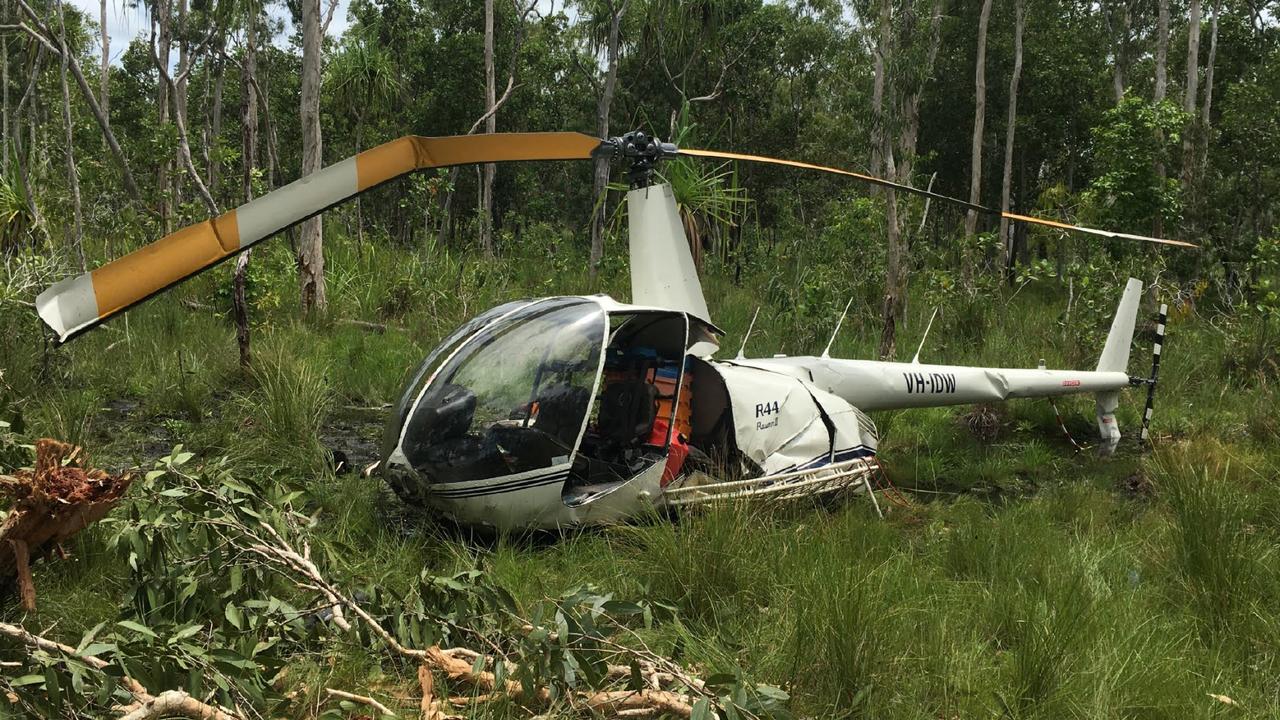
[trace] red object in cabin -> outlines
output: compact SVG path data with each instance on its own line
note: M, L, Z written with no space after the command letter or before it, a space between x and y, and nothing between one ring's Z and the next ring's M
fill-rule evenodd
M677 432L672 437L668 449L668 453L665 466L659 486L664 488L678 476L689 454L689 447L685 438L681 433ZM647 442L651 446L662 447L665 442L669 427L668 421L664 419L656 419Z

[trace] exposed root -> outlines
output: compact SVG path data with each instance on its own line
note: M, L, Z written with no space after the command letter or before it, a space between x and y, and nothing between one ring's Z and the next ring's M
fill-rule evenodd
M35 470L20 470L13 475L0 475L0 492L12 499L13 507L0 526L0 587L16 582L25 609L34 609L35 595L30 579L29 560L40 558L87 526L101 518L119 501L133 479L131 474L111 475L102 470L82 467L82 449L46 437L37 442Z

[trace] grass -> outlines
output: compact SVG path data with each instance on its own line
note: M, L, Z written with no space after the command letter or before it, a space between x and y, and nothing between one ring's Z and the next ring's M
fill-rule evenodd
M1280 429L1275 378L1241 369L1259 365L1257 342L1227 343L1207 318L1192 316L1171 325L1156 416L1159 450L1144 456L1133 446L1142 398L1129 392L1119 414L1127 439L1112 459L1076 452L1062 437L1048 403L1022 400L996 409L995 436L976 440L965 421L966 407L881 413L882 457L908 500L880 520L862 498L836 505L726 506L667 520L567 534L559 539L508 537L480 543L443 529L398 501L376 480L327 470L326 445L375 446L379 430L366 408L392 403L412 366L462 319L513 297L627 287L622 267L611 263L593 284L578 256L534 245L487 264L455 252L396 249L369 242L361 255L337 237L329 243L333 306L327 319L299 320L293 306L291 273L283 246L256 253L254 370L238 370L232 330L224 313L181 304L218 302L228 273L214 271L51 354L34 345L0 349L5 376L31 436L56 435L85 445L107 466L149 463L179 441L205 455L231 455L241 472L303 484L317 497L321 533L345 552L350 584L404 587L424 566L440 573L481 566L525 604L584 585L673 607L679 619L645 635L652 646L706 672L729 672L785 687L798 715L851 718L1183 718L1280 717ZM1024 366L1089 366L1098 350L1073 339L1106 321L1078 316L1070 327L1059 324L1063 295L1049 286L1026 288L1013 300L944 308L922 355L927 361ZM735 285L732 270L710 259L705 283L715 319L729 331L722 347L735 352L757 303L763 307L747 352L820 352L850 287L810 291L770 277L808 278L781 249L778 256L755 258ZM70 559L37 567L40 609L32 618L5 609L4 618L73 631L111 617L127 571L104 548L106 530L95 527L74 539ZM298 676L349 688L413 688L413 669L385 664L353 645L332 666L302 658ZM873 356L876 308L855 308L831 351L834 355ZM1081 398L1059 403L1072 435L1094 438L1091 401ZM900 341L899 356L910 356L932 308L917 298ZM525 717L518 709L494 706L486 717ZM16 332L34 332L30 319L4 318ZM383 334L343 322L343 318L384 324Z

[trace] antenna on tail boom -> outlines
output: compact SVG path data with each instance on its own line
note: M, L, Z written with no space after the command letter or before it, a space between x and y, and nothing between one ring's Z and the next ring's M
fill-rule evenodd
M753 330L760 308L761 307L757 306L747 331L744 337L739 351L735 359L745 359L745 347Z
M830 357L829 352L837 336L848 310L851 305L853 298L851 297L848 301L823 352L821 357L826 358Z
M935 308L928 323L917 350L910 364L919 364L919 357L929 334L933 323L940 308L936 307Z

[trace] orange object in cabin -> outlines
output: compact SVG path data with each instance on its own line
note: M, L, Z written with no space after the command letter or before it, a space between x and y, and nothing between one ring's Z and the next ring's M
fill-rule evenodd
M680 385L679 399L675 409L675 431L689 438L692 433L691 417L692 375L686 372ZM676 400L676 380L657 375L652 381L657 388L659 393L657 413L657 419L665 420L671 417L672 405Z

